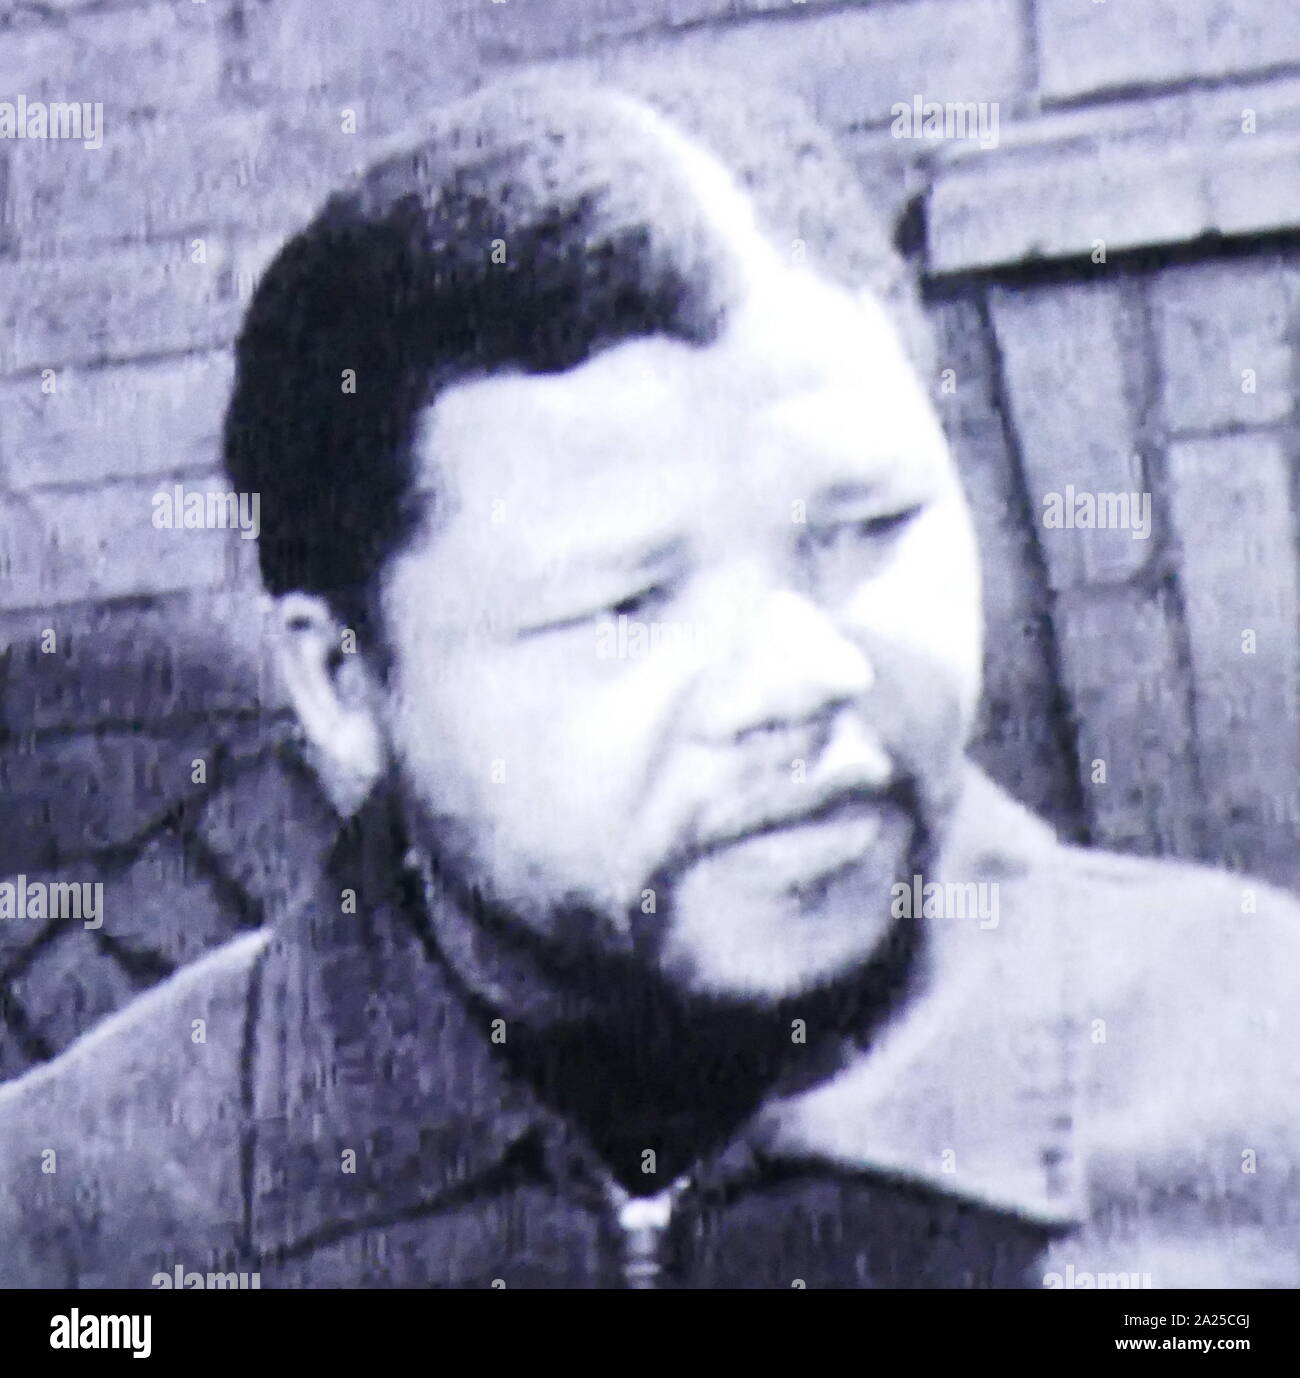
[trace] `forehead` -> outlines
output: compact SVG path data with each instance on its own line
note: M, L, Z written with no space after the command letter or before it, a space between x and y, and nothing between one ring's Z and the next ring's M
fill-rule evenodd
M638 338L602 352L575 369L556 374L501 373L453 385L425 415L418 445L425 478L452 512L471 512L512 498L528 503L530 522L612 503L660 502L673 490L702 501L709 486L774 484L801 497L821 482L890 480L897 468L932 468L946 453L938 426L889 317L873 299L830 284L799 268L780 266L764 276L730 313L725 328L711 345L695 346L663 337Z

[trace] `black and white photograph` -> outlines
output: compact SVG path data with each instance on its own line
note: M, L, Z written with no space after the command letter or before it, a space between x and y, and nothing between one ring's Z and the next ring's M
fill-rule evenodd
M813 1290L1124 1293L1096 1349L1249 1350L1254 1292L1300 1289L1300 11L1271 0L0 0L0 1304L50 1351L111 1348L176 1361L149 1321L178 1291ZM1083 1299L1034 1306L1061 1346ZM222 1331L264 1304L250 1297L202 1313ZM888 1332L892 1301L854 1313ZM942 1330L942 1301L905 1314Z

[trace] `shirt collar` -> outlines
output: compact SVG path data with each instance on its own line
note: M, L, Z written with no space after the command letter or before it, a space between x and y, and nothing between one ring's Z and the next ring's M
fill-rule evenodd
M1053 919L1064 911L1051 892L1061 881L1050 857L1059 844L1050 829L972 767L938 874L924 884L992 887L983 894L997 896L996 924L973 917L936 916L928 920L927 968L919 988L870 1051L828 1083L769 1109L760 1126L762 1140L773 1152L881 1173L1050 1225L1077 1222L1082 1207L1072 1145L1077 1080L1071 1063L1080 1021L1072 1006L1065 951Z

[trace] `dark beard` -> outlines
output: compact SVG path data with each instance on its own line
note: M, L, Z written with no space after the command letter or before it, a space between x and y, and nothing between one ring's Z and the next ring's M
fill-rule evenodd
M835 1073L853 1052L867 1046L905 997L923 967L923 927L916 917L895 919L869 960L809 991L767 1002L684 991L669 980L636 941L631 951L611 951L598 940L609 920L575 904L556 911L547 934L522 923L433 857L432 895L407 906L430 949L442 960L467 1007L487 1026L497 1017L507 1020L508 1038L493 1049L552 1109L579 1127L616 1179L633 1194L652 1192L724 1146L772 1093L787 1094ZM926 872L932 847L919 802L909 789L899 801L915 824L906 875ZM656 1172L641 1169L645 1150L656 1153ZM463 931L448 925L470 925L471 960Z

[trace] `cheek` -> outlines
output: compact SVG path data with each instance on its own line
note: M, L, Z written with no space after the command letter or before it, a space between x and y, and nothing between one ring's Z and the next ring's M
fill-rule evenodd
M445 813L477 815L506 813L522 794L535 792L538 764L563 760L562 742L571 710L554 683L539 683L538 677L520 672L495 646L460 643L413 656L404 654L395 669L389 706L389 726L395 750L429 802Z
M935 504L908 530L887 570L861 592L856 618L882 646L890 648L914 685L926 685L925 699L941 700L949 713L955 710L960 731L967 731L974 718L980 688L983 637L978 560L973 530L961 499L952 496Z
M403 658L395 668L389 718L391 739L407 773L433 812L459 817L483 827L517 856L544 858L552 874L588 885L606 876L614 883L643 874L652 829L619 825L637 822L653 789L653 777L682 676L669 657L618 661L600 660L576 638L557 637L554 642L463 645L414 659Z

